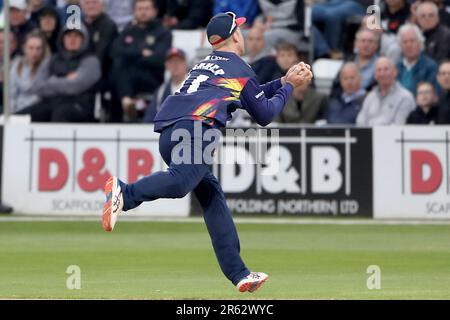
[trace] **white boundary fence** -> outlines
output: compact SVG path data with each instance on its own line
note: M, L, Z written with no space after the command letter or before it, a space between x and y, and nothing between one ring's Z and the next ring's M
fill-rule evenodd
M87 215L100 215L103 201L102 186L105 174L114 174L126 181L133 181L142 176L166 168L158 152L158 134L154 134L152 125L74 125L36 124L30 125L8 124L3 127L2 200L14 206L16 212L29 214L64 215L82 216ZM321 188L301 187L297 189L287 188L287 199L306 200L357 197L360 206L368 199L373 212L362 214L377 219L450 219L450 127L413 127L378 127L371 130L364 129L360 132L356 129L348 133L360 140L364 137L364 144L358 147L358 140L349 151L343 147L341 171L344 178L348 176L351 169L352 187L350 196L345 178L340 189L336 187L336 194L330 193L331 188ZM191 210L191 200L189 196L179 200L160 200L142 205L134 214L140 216L187 217ZM291 163L300 165L298 185L302 186L301 182L302 176L312 179L311 173L300 171L305 168L301 161L303 149L310 150L308 146L302 149L299 136L299 151L290 151ZM249 186L243 193L235 192L226 186L227 191L243 199L250 193L255 199L260 195ZM359 192L358 179L363 179L371 186L364 197L353 192ZM327 129L307 129L306 135L316 135ZM328 145L339 153L341 149L330 137ZM230 170L225 167L214 171L220 175ZM303 132L300 127L293 127L290 132L299 132ZM283 182L281 173L279 179L275 175L271 179ZM275 197L285 197L282 190ZM363 167L358 161L369 161ZM314 168L313 157L307 156ZM270 195L264 195L264 200L270 200ZM328 171L322 168L316 174ZM348 156L353 157L351 162L346 160ZM258 179L254 178L252 183L257 184ZM321 141L320 147L328 146Z

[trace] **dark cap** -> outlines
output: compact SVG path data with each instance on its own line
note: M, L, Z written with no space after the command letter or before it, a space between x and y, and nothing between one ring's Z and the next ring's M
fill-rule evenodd
M53 7L49 6L46 6L44 7L38 11L38 14L39 18L43 16L52 16L57 20L59 20L59 14L57 10Z
M227 12L225 13L220 13L214 16L207 25L206 29L208 40L211 45L215 45L219 44L229 38L236 30L240 26L246 22L246 18L242 17L238 19L233 12Z
M166 55L166 60L167 60L175 56L177 56L185 60L186 60L186 55L184 51L178 48L172 47L174 48L169 49Z

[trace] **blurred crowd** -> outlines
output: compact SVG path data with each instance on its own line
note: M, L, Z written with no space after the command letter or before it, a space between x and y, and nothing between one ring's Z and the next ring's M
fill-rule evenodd
M314 83L296 89L276 123L329 124L344 124L366 126L398 124L450 124L450 1L438 0L433 1L379 0L380 7L368 15L366 10L374 1L348 0L118 0L10 0L11 49L10 92L10 106L13 114L30 114L33 122L151 122L165 97L175 92L185 78L192 63L183 49L174 47L173 30L202 30L215 13L230 11L247 18L244 33L247 43L247 53L244 58L254 69L260 82L264 83L283 76L290 67L301 60L312 64L318 59L342 60L342 66L334 81L329 95L317 90ZM238 112L233 120L235 125L253 124L245 112ZM72 28L74 13L72 5L79 5L82 22L78 28ZM311 28L305 29L306 16L311 16ZM2 29L0 33L0 43L6 40Z

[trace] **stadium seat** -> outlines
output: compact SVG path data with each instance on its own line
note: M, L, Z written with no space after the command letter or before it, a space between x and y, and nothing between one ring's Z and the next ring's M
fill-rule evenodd
M343 60L322 59L318 59L313 63L312 67L314 74L314 80L318 91L328 95L330 93L333 82L341 67L343 63Z

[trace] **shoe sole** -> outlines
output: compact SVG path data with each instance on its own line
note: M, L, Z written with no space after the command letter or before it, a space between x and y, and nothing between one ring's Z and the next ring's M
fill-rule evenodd
M256 286L253 288L251 288L247 291L251 293L252 293L259 289L267 280L268 279L268 275L266 278L258 282Z
M251 293L255 292L257 290L265 283L269 276L265 276L267 277L257 282L249 282L242 284L239 288L239 292L247 292L247 291Z
M103 228L106 232L110 232L113 230L112 217L112 203L113 199L112 192L114 185L114 177L110 177L106 183L104 187L104 194L106 198L106 200L103 206L103 210L102 221Z

